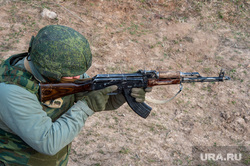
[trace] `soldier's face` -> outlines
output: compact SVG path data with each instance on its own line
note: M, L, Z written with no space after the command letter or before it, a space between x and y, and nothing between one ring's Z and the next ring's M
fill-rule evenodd
M79 76L67 77L62 77L62 79L80 79L80 74Z

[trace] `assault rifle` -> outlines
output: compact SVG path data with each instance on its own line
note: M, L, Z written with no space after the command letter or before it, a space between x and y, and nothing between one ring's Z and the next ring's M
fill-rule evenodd
M203 77L197 72L186 73L177 71L169 71L165 72L159 71L159 72L152 70L150 71L140 70L135 73L119 74L99 74L92 78L73 80L67 82L59 83L40 83L40 101L44 102L44 101L57 99L58 98L72 94L84 91L90 91L102 89L109 86L113 85L117 85L118 87L117 91L109 95L115 95L119 93L123 93L127 102L134 112L136 112L140 117L146 118L149 114L152 108L144 103L140 103L136 102L134 98L130 94L132 88L143 88L152 87L158 85L165 85L180 84L181 86L179 93L182 89L182 83L203 82L221 82L225 80L230 80L230 77L224 76L224 72L225 71L221 70L218 77Z

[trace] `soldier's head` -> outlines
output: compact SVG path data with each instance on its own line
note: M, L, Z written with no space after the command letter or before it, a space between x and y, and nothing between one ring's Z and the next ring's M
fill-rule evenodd
M92 56L89 44L86 38L78 32L71 28L65 26L57 25L50 25L41 29L36 36L37 37L32 37L31 42L30 40L29 56L28 58L30 67L34 76L41 81L45 82L49 80L60 81L62 77L71 77L83 74L88 70L91 65L92 61Z

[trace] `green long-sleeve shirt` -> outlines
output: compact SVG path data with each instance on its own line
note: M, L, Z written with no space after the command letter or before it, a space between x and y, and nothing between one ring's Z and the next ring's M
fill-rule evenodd
M84 125L86 119L94 113L88 106L84 101L78 101L64 114L54 122L52 122L51 118L47 116L46 112L42 108L36 96L23 88L15 85L0 83L0 128L8 132L13 133L17 135L30 146L34 149L41 153L49 155L54 155L60 150L71 142L72 142L73 138L77 136L81 129Z

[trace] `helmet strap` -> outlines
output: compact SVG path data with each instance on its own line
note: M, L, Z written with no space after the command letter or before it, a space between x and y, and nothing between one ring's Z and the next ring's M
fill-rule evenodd
M32 37L29 44L28 53L30 53L32 47L33 39L34 41L34 36L32 36Z
M25 57L24 64L25 69L29 72L32 73L31 69L30 68L29 63L27 59L27 57Z
M30 61L29 55L25 58L24 63L25 69L29 72L33 74L33 75L36 79L37 80L40 82L47 82L45 79L39 72L35 67L31 60Z

